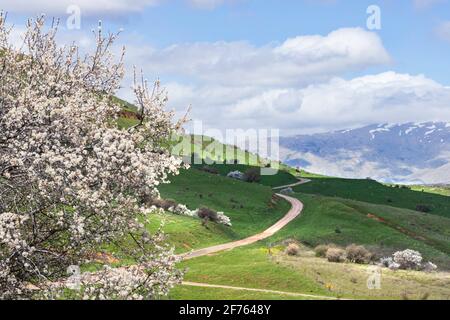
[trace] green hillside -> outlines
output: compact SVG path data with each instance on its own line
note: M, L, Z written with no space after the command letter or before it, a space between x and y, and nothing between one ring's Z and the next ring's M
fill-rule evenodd
M296 183L298 177L311 178L312 182L293 188L297 192L293 195L306 205L301 215L272 237L253 245L181 262L181 267L187 270L184 280L205 284L252 288L259 291L248 291L178 285L170 294L169 299L307 299L288 293L350 298L401 299L406 297L416 299L426 297L445 299L450 297L450 277L447 273L429 274L405 271L397 272L383 271L383 289L374 291L368 290L365 283L367 276L367 266L329 263L326 259L316 258L311 250L318 244L334 243L344 247L352 243L363 245L378 257L387 256L398 250L414 249L422 253L425 259L435 262L441 270L450 270L450 204L444 188L433 189L418 186L410 188L384 185L371 180L351 180L325 177L297 170L283 165L276 175L261 177L260 183L248 183L225 177L229 172L237 170L244 172L252 168L265 167L269 163L244 150L209 139L201 140L197 137L187 136L192 159L204 160L170 179L171 183L159 187L163 199L172 199L193 209L205 206L223 212L231 218L233 226L229 228L209 222L205 228L198 219L169 214L157 215L148 227L153 232L162 222L169 241L179 253L245 238L263 231L284 216L291 207L287 202L274 196L272 187ZM289 257L284 252L287 241L295 241L302 244L299 257ZM429 213L416 212L418 205L431 209ZM124 127L135 121L126 117L121 120ZM206 165L211 159L220 163ZM279 293L264 292L265 288Z
M426 192L425 187L418 190L417 186L414 191L405 186L388 186L372 180L367 180L345 179L321 177L322 178L313 178L311 182L307 184L295 187L295 191L310 194L317 194L330 197L337 197L396 207L416 210L417 206L425 206L430 209L430 213L450 218L450 199L448 196Z
M269 187L258 184L247 183L229 178L207 173L195 169L183 170L180 175L172 178L172 183L160 187L161 195L165 198L173 199L180 203L188 205L189 209L194 209L205 206L218 211L222 211L231 218L233 225L232 230L228 232L232 239L237 239L252 235L261 231L270 226L283 216L289 209L289 204L283 200L277 199L273 197L274 193Z

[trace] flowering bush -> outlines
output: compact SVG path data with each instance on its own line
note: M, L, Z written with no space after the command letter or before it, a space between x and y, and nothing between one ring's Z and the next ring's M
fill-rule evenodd
M382 266L387 267L393 270L403 269L404 270L421 270L427 272L432 272L436 270L437 266L431 262L428 262L422 265L422 259L423 261L422 255L418 252L413 250L407 249L407 250L395 252L392 257L388 257L380 259L380 263Z
M419 269L421 265L421 263L423 259L420 253L418 252L413 250L407 249L407 250L396 252L393 255L393 261L398 264L400 269Z
M217 212L217 218L216 222L223 225L230 227L232 226L231 219L222 212Z
M154 199L152 202L153 204L152 209L163 209L174 214L184 216L195 218L200 218L207 221L211 221L231 227L231 219L222 212L217 212L208 208L204 207L199 209L194 210L190 210L187 206L182 204L178 204L173 200Z
M139 123L127 130L119 130L116 121L120 109L114 102L114 95L118 89L123 75L122 58L116 63L110 52L116 35L104 36L100 28L96 35L96 47L93 53L82 57L76 45L61 47L55 41L57 26L46 29L44 17L29 21L20 51L12 45L10 39L11 29L6 26L5 15L0 14L0 213L0 299L31 298L30 284L43 290L52 280L66 276L67 266L84 262L87 253L100 243L125 236L141 241L143 225L141 221L147 214L142 209L147 199L158 197L157 185L167 182L168 175L177 173L182 161L172 156L165 147L172 134L180 129L181 123L172 123L173 113L165 111L166 94L157 81L151 90L145 81L134 81ZM146 250L139 252L138 260L152 272L151 281L141 275L131 274L129 286L141 290L141 297L150 298L155 292L164 293L179 280L179 273L175 272L173 254L150 236L146 242ZM123 282L113 274L105 280L103 296L111 297L108 292ZM159 253L156 260L152 250Z
M168 211L178 215L186 216L191 217L198 217L198 210L191 210L185 205L181 204L177 204L176 206L168 208Z

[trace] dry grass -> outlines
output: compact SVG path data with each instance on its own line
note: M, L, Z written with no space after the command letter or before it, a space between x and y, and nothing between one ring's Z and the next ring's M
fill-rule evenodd
M298 256L276 255L275 259L282 265L290 266L294 272L298 272L306 276L330 291L340 296L361 299L396 299L400 300L407 299L412 300L435 299L441 299L446 300L450 299L450 273L446 272L427 273L414 271L394 271L384 268L381 269L381 289L377 290L371 290L367 288L367 280L370 274L369 270L370 266L350 263L330 263L325 259L316 257L314 252L305 247L301 247Z

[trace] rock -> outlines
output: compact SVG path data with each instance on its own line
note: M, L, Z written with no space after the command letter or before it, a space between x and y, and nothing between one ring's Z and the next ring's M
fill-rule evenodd
M227 177L239 180L244 180L244 174L242 172L238 171L234 171L229 173L228 172Z
M292 188L290 187L283 189L279 192L282 194L288 195L289 194L293 194L294 192Z

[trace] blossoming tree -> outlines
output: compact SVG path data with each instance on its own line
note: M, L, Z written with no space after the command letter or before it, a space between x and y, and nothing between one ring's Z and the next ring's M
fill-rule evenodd
M142 227L148 216L144 208L149 199L158 196L157 184L167 182L168 175L177 173L182 162L172 156L164 146L172 134L181 128L181 122L173 123L173 113L165 111L166 95L157 82L150 91L145 81L134 82L139 122L127 130L118 129L116 121L120 109L113 99L123 76L123 57L116 62L111 52L116 35L103 35L100 27L96 35L96 47L92 54L82 55L76 45L61 47L56 43L57 23L47 28L44 17L29 21L21 47L13 46L4 13L0 16L0 299L31 298L48 291L49 284L66 277L68 266L82 264L99 244L115 241L126 236L134 241L132 256L140 267L105 272L96 285L90 287L87 283L83 294L85 298L145 299L164 295L181 277L175 266L177 259L169 248L164 245L161 234L149 235Z

